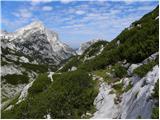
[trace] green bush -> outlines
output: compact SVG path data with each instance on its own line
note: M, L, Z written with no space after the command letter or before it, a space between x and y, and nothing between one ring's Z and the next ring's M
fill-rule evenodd
M31 119L38 118L45 118L45 117L48 113L50 114L52 118L80 118L82 114L86 113L88 111L92 111L94 107L93 102L97 94L97 90L95 90L95 84L91 77L86 71L80 71L79 70L72 72L68 72L60 74L56 74L52 76L54 80L48 88L38 94L34 94L34 96L28 96L25 101L22 102L14 106L15 107L10 110L4 111L2 113L2 118L22 118L20 119L27 118L33 118ZM35 85L33 84L32 88ZM40 81L42 82L42 78Z
M11 84L15 85L20 84L24 84L29 82L29 76L28 78L27 74L20 75L16 74L10 74L12 75L9 74L7 75L2 77L2 81L4 79L7 81L5 82Z
M88 110L91 110L93 106L93 102L95 97L96 97L97 91L95 91L94 86L94 81L92 81L92 78L85 72L87 71L78 71L80 70L72 72L66 73L64 73L60 75L53 75L54 83L50 87L48 96L55 96L50 99L51 113L52 118L80 118L80 116Z
M34 81L32 85L28 90L29 94L33 94L31 95L36 94L42 92L47 89L47 87L51 84L51 80L48 78L47 73L43 74L39 74L39 75L35 81Z
M152 109L152 113L151 118L154 119L159 119L159 81L158 79L153 90L152 96L156 101L157 99L157 103L155 103L155 107Z
M152 61L139 67L134 70L133 73L139 75L137 76L144 77L151 69L152 71L152 69L156 64L156 62L154 61Z
M112 72L114 73L116 77L123 78L127 73L127 72L126 68L123 67L119 64L115 64L117 65L113 66L114 71Z
M111 87L114 88L116 90L116 94L122 94L123 92L122 88L123 90L123 84L121 83L117 84L116 84Z
M83 57L86 56L86 55L90 57L96 54L100 51L102 44L104 46L109 42L105 41L99 41L93 44L88 48L86 49L81 57L81 58L85 58Z
M48 102L45 94L37 94L36 97L29 97L25 100L18 104L15 104L14 107L9 110L2 111L1 116L2 118L13 119L13 118L16 119L26 119L33 118L31 119L41 118L43 119L46 114L47 116L47 109L48 105L47 101Z
M153 91L152 97L156 99L159 99L159 79L156 83L154 88Z
M151 118L154 119L159 119L159 107L154 108L152 109L152 113Z
M48 72L48 69L50 66L46 64L34 64L26 63L22 63L22 67L26 68L28 70L32 70L39 73L43 73ZM53 70L57 69L55 67L55 66L52 66Z
M130 81L129 84L124 90L124 92L128 92L133 86Z
M76 57L73 57L67 62L66 63L61 70L58 71L63 72L67 72L69 68L70 70L74 65L75 67L78 66L80 63L80 59L79 61L78 56L74 56Z

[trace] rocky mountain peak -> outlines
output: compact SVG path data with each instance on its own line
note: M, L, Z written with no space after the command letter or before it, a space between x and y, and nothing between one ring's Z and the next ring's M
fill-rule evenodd
M45 27L43 23L40 21L35 21L28 25L17 30L16 32L12 33L3 34L1 37L2 39L6 39L12 43L13 44L15 44L11 46L15 46L14 49L21 52L26 55L31 56L33 55L36 56L42 60L37 60L40 62L50 63L54 63L58 64L61 60L66 59L71 56L75 54L74 50L67 45L63 43L59 40L58 35L57 33ZM36 58L37 57L33 58L36 59Z
M44 26L42 22L40 21L35 21L26 26L17 30L16 32L24 32L28 30L36 29L40 29L43 30L44 28Z

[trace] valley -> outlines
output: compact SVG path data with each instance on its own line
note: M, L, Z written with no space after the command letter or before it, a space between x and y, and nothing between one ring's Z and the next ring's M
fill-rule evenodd
M98 119L110 118L113 119L149 119L159 119L159 38L159 5L154 10L145 15L140 19L132 23L129 27L124 29L116 38L109 42L107 40L97 39L81 44L81 47L76 51L60 41L57 33L48 29L40 21L34 22L12 33L9 33L5 31L1 32L0 39L1 37L1 93L2 91L1 100L1 117L4 119L53 119Z

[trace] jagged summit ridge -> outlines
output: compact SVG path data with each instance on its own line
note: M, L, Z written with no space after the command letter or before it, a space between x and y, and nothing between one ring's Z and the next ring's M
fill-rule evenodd
M4 39L6 39L13 44L14 44L15 48L14 49L24 53L24 54L29 55L35 55L39 58L40 57L47 63L54 63L58 64L61 60L66 59L71 56L75 54L74 50L67 45L63 43L59 40L58 35L57 33L45 27L43 23L40 21L35 21L28 25L17 30L13 33L5 33L1 34L1 38ZM47 61L43 59L44 58L48 59L47 60Z

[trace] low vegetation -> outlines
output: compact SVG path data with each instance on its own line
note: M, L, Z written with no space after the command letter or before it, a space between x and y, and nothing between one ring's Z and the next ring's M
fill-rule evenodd
M107 41L101 41L103 40L99 41L93 44L88 48L86 49L81 57L82 58L84 58L84 56L89 56L87 57L95 56L100 50L102 45L103 46L105 47L108 43Z
M84 114L88 111L93 111L94 107L93 102L98 92L95 88L95 81L93 81L91 75L90 77L86 71L80 71L78 70L73 72L68 72L61 74L57 74L53 75L53 77L54 81L42 92L33 96L28 96L26 100L16 105L13 109L5 111L2 112L2 118L45 118L47 114L50 114L52 118L81 118L82 114ZM45 77L40 75L40 76L37 81L42 81ZM35 84L31 87L34 87L36 83L35 81Z
M48 77L47 73L43 74L40 74L37 78L33 83L32 85L28 90L29 94L34 95L38 93L42 92L47 89L47 88L51 83L51 81Z
M75 56L71 58L65 65L61 70L58 71L62 72L66 72L74 66L77 67L80 63L80 59L79 61L78 56Z
M119 64L115 64L117 65L114 65L112 69L115 71L111 71L115 74L115 76L119 78L123 78L127 73L127 72L126 68L125 68Z
M152 61L139 67L134 70L133 73L139 75L137 76L143 77L150 71L151 71L153 67L157 64L155 61Z
M130 81L128 85L124 90L124 92L126 92L130 90L133 86Z
M156 102L154 108L152 109L152 113L151 118L154 119L159 119L159 81L158 79L153 90L152 96L155 100Z
M48 72L48 69L51 68L52 68L53 72L54 70L55 72L56 68L55 66L50 66L46 64L34 64L26 63L22 63L22 67L26 68L28 70L32 70L38 73L43 73Z
M159 119L159 107L156 107L152 109L152 113L151 118L154 119Z
M29 76L28 78L27 74L20 75L16 74L9 74L7 75L2 77L3 80L5 80L5 82L13 85L22 84L28 83L29 81Z

